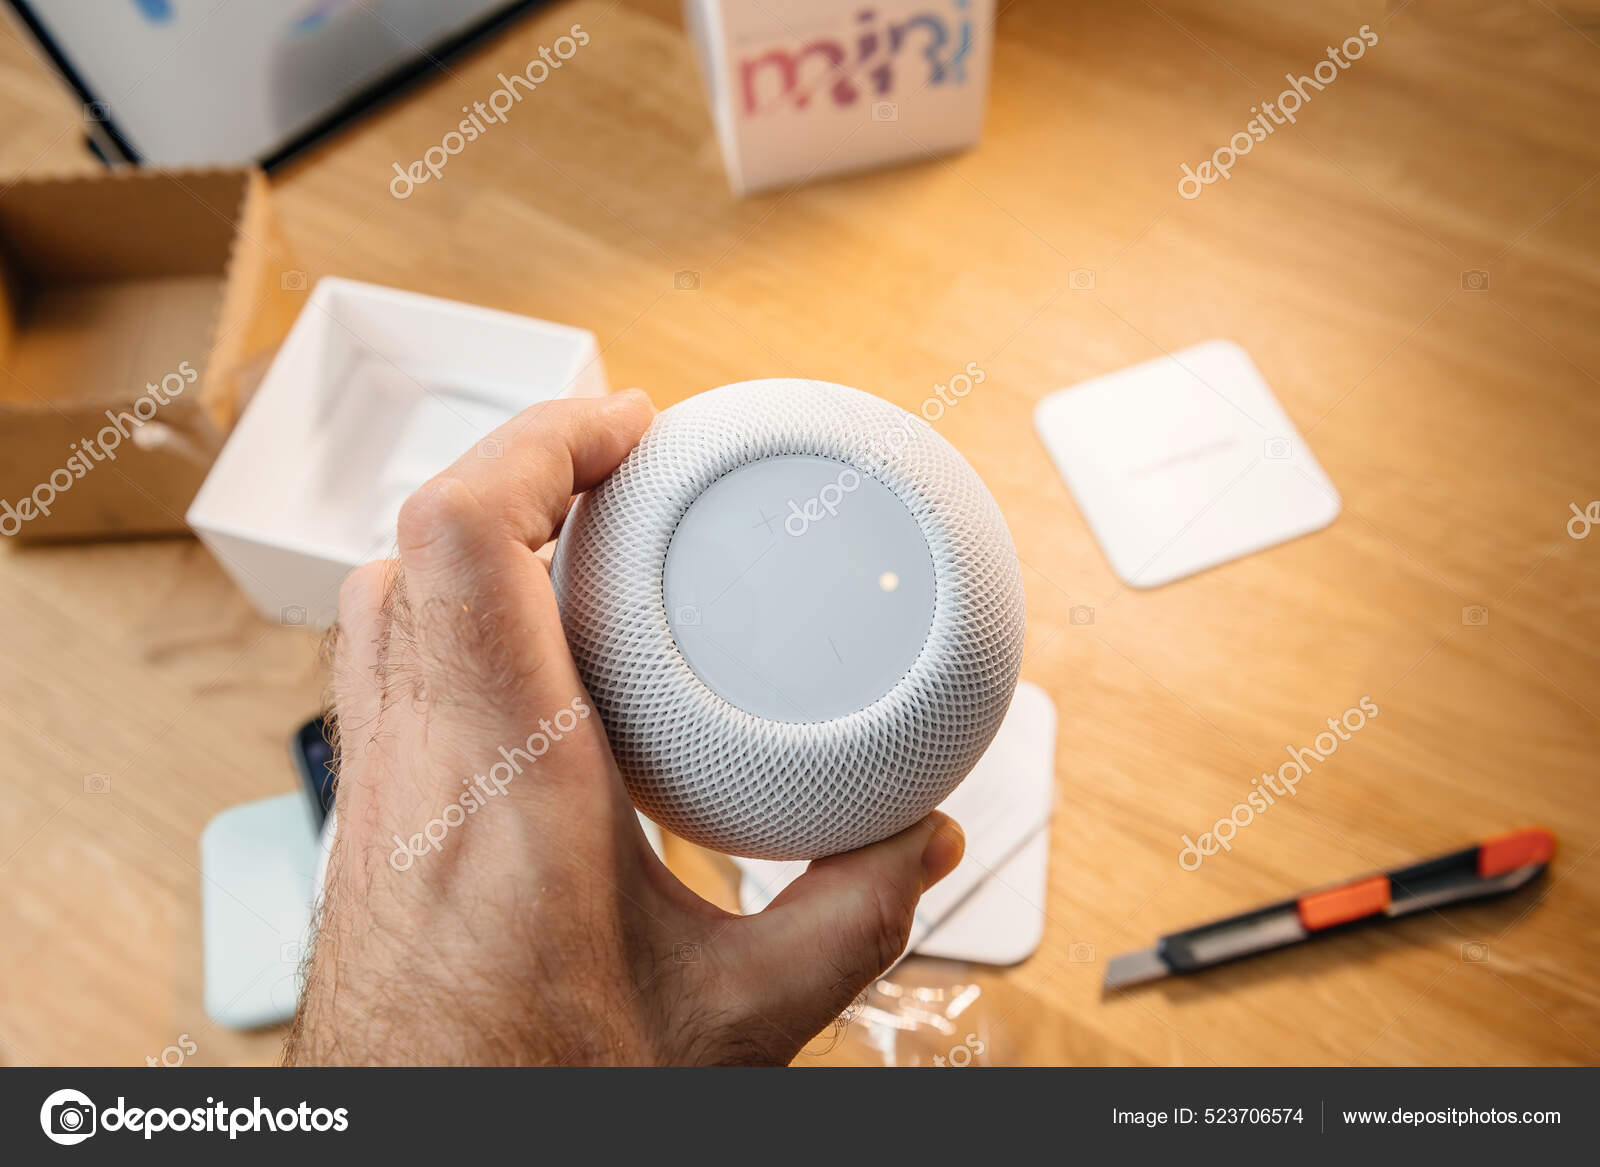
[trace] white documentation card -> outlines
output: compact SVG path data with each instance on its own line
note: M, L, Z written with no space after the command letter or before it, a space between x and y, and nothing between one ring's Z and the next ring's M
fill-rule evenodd
M1049 824L1054 790L1056 709L1047 692L1033 683L1021 681L1000 731L973 771L940 807L962 825L967 839L966 854L956 870L922 896L907 951L925 955L995 964L1014 964L1032 954L1043 937L1049 856ZM809 866L805 861L779 862L736 858L741 873L740 906L747 915L761 910Z
M308 799L298 792L231 807L212 818L200 836L206 1011L214 1022L231 1028L248 1029L282 1023L294 1015L301 987L300 975L312 916L321 847Z
M1328 525L1340 511L1339 494L1245 351L1229 341L1213 340L1158 359L1094 379L1046 397L1034 411L1037 430L1118 577L1141 589L1158 586L1314 531Z

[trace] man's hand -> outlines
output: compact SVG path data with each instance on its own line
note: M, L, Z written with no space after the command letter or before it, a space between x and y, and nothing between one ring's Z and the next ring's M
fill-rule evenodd
M565 400L537 405L496 431L504 453L493 461L469 454L408 499L399 520L399 560L356 569L343 586L332 673L333 705L340 726L338 824L308 986L285 1053L288 1063L787 1063L904 949L919 895L956 865L965 846L959 827L938 812L885 842L817 862L758 916L735 917L696 897L664 867L646 841L564 638L545 559L535 553L557 532L574 494L599 484L637 443L654 412L644 393L632 391L599 401Z

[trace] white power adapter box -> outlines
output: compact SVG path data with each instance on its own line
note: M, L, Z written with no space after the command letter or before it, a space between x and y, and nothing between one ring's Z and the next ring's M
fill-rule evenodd
M698 56L730 184L737 195L851 170L926 157L975 145L980 136L987 98L994 37L995 0L812 0L804 5L779 5L760 0L685 0L685 21Z
M564 396L601 396L608 390L594 335L584 330L448 300L331 277L319 281L188 511L188 523L265 618L283 623L327 627L335 617L340 581L356 565L392 554L399 507L416 488L477 445L481 457L499 456L486 435L531 404Z

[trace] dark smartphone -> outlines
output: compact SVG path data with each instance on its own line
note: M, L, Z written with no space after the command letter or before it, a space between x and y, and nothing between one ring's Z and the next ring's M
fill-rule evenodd
M334 765L334 752L331 744L332 714L328 712L309 721L296 732L291 743L291 751L313 809L314 823L319 830L333 804L337 774Z

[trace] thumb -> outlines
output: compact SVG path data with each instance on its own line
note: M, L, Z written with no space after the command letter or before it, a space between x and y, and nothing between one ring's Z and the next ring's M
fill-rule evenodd
M937 810L913 826L877 844L815 861L760 914L746 919L740 931L750 974L745 984L759 1011L770 1019L784 1018L782 1028L806 1041L833 1021L867 985L900 957L908 942L921 893L955 869L965 850L965 838L960 826Z

